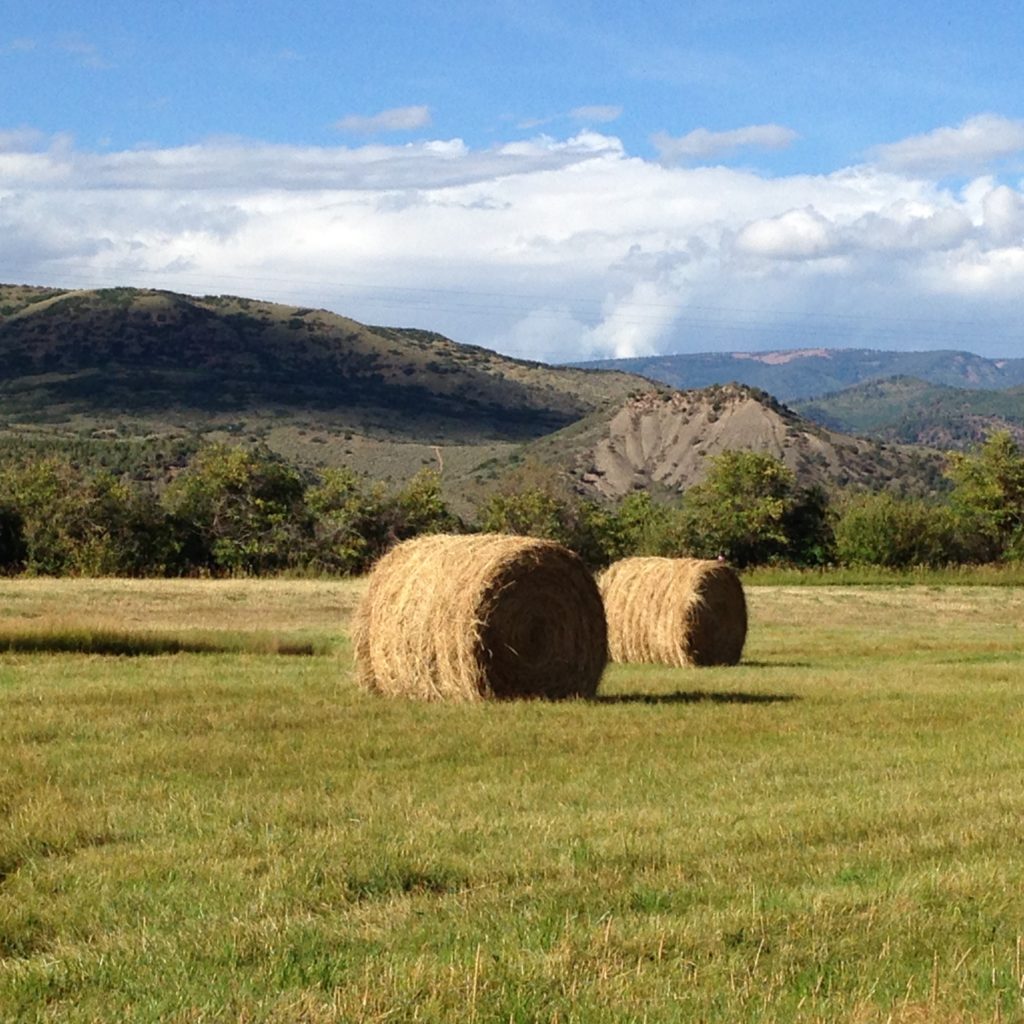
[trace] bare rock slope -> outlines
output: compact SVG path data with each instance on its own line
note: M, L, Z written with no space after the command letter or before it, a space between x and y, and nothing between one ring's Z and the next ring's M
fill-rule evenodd
M600 414L536 443L533 447L543 461L554 461L560 447L570 458L561 462L582 492L614 500L638 488L680 491L704 478L710 457L727 450L755 450L777 456L793 469L801 485L858 485L873 489L888 486L919 494L933 490L941 477L940 453L879 443L830 431L800 417L761 391L734 384L693 391L646 393L630 399L610 413Z

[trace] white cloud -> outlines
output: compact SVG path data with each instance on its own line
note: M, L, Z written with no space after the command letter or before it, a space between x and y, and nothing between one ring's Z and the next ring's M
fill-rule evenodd
M986 193L982 200L983 221L985 229L997 244L1024 244L1024 196L1006 186L999 186Z
M431 122L430 107L423 105L387 109L376 114L367 116L352 114L339 119L334 126L339 131L358 134L378 134L382 133L412 131L429 126Z
M968 119L956 127L943 127L893 143L877 146L868 155L882 167L902 172L927 176L940 176L959 173L970 173L983 169L996 160L1024 151L1024 121L1009 119L995 114L983 114Z
M577 107L570 111L570 117L578 121L592 123L610 123L619 119L624 111L621 105L590 105Z
M1024 269L1024 193L994 179L978 178L957 194L933 181L865 165L820 175L769 176L723 167L677 167L630 155L617 138L592 131L561 139L544 136L476 151L458 139L356 147L291 147L222 138L179 148L98 152L79 151L67 137L44 139L23 128L0 136L0 280L75 286L132 284L199 293L228 292L331 308L364 321L428 327L462 340L534 358L565 359L662 351L767 348L852 343L873 347L982 347L985 339L956 325L983 319L995 327L988 344L1004 354L1017 334Z
M606 124L616 121L622 116L623 108L617 105L587 105L575 107L567 112L561 112L541 117L533 117L518 119L515 126L520 130L531 131L562 122L575 122L579 124Z
M863 215L841 234L847 247L868 250L914 253L919 252L936 252L955 248L965 242L973 233L974 226L964 211L954 208L937 208L921 203L899 201L888 208Z
M741 148L781 149L789 146L798 136L794 130L775 124L749 125L735 130L714 132L700 127L681 137L676 138L663 133L654 134L652 141L663 162L671 164L702 161L730 154Z
M739 252L751 255L790 260L813 259L829 255L836 249L835 233L830 222L812 207L800 210L791 210L775 217L758 220L744 226L736 237L735 246Z

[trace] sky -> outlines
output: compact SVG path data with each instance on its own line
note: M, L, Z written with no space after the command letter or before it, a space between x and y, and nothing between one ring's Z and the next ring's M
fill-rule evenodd
M395 0L391 2L186 0L148 4L118 0L0 0L0 281L77 288L130 285L198 294L232 294L329 309L366 323L425 328L516 356L553 362L662 353L850 347L905 350L955 348L995 357L1024 356L1024 7L1014 2L850 2L829 8L803 0L651 0L640 6L602 0Z

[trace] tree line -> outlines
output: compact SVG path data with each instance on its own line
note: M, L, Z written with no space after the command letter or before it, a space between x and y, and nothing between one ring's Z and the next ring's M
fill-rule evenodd
M363 572L394 543L423 533L486 530L553 538L573 548L595 569L632 553L725 558L737 565L875 565L895 568L1024 560L1024 456L1008 432L997 432L972 453L950 455L947 470L950 492L938 500L901 497L891 492L830 494L820 487L799 487L792 471L770 454L729 450L711 459L706 479L666 504L639 489L612 507L578 497L551 471L527 462L485 499L469 522L453 513L444 499L438 474L424 470L397 490L364 480L348 469L329 469L309 476L271 452L217 444L201 448L162 491L104 468L91 468L63 454L0 457L0 572L54 575L262 575L286 572L347 575Z

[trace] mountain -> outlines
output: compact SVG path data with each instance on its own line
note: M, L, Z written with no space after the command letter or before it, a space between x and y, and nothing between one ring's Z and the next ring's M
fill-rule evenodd
M57 438L64 446L164 444L165 455L150 458L154 479L168 467L167 445L181 458L202 439L262 443L302 466L345 465L381 480L406 480L425 464L441 469L448 496L462 505L474 488L478 497L524 455L558 468L583 494L612 499L642 485L669 494L701 478L706 457L729 448L754 448L780 456L808 483L898 486L913 492L929 491L939 483L938 454L858 440L815 425L759 390L733 385L676 393L632 374L522 362L424 330L365 325L330 312L229 296L195 297L162 291L121 288L83 292L0 285L0 444Z
M814 348L773 352L684 354L617 359L581 363L576 365L634 373L676 388L687 389L734 382L761 389L786 402L808 399L843 390L859 383L899 376L912 377L935 384L976 389L1002 389L1024 385L1024 359L989 359L961 351L894 352L878 350Z
M603 498L619 498L637 488L676 493L704 478L708 458L728 449L747 449L770 453L786 462L802 485L851 486L878 489L888 486L908 494L926 494L942 487L942 455L932 450L887 444L841 434L807 420L762 391L732 384L684 392L649 392L632 397L616 408L603 410L527 446L526 453L542 463L562 468L580 493Z
M943 449L967 448L981 442L994 430L1008 430L1024 446L1024 387L996 391L956 388L934 384L911 377L895 377L862 384L809 401L794 403L794 408L804 416L834 429L892 442L923 445Z
M0 285L0 435L57 434L66 437L161 435L261 441L298 462L350 465L385 477L405 477L425 463L443 462L452 473L567 425L652 384L626 374L547 366L508 358L425 331L367 326L329 312L227 296L194 297L163 291L120 288L85 292Z

